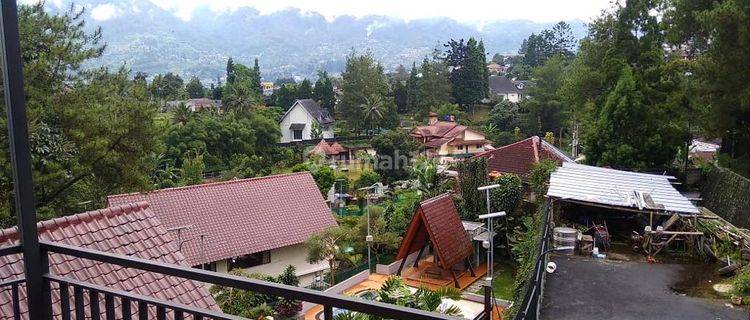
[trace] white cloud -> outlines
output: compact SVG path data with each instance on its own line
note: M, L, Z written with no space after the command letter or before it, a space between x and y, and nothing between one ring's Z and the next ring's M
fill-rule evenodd
M359 17L367 15L384 15L408 20L437 17L448 17L464 22L479 24L489 21L523 19L541 22L551 22L563 20L581 19L587 21L596 16L604 9L608 8L612 0L490 0L465 0L458 4L454 1L442 0L317 0L313 1L309 0L225 0L221 1L201 0L150 0L159 7L169 10L182 19L189 20L197 7L206 7L216 11L234 10L241 7L253 7L265 14L271 13L288 8L297 8L305 12L318 12L329 20L342 15L351 15Z
M100 4L91 9L91 16L93 20L99 21L103 21L108 20L114 17L118 14L118 9L115 5L111 4Z

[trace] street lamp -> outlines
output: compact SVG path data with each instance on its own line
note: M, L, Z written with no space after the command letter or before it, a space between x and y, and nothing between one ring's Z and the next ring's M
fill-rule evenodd
M371 244L375 238L371 235L370 226L370 199L372 196L372 194L365 195L366 203L367 225L367 233L366 237L368 260L368 270L372 270L371 265ZM367 187L359 188L358 191L366 191L377 190L377 188L381 186L377 183Z
M339 193L337 193L337 197L339 201L338 207L339 205L338 213L340 217L345 206L343 200L343 185L344 179L337 179L334 181L339 183Z
M490 190L497 188L501 185L497 184L493 184L491 185L484 186L476 188L479 191L485 191L486 197L486 204L487 214L481 215L477 218L481 219L487 219L488 240L487 246L489 246L489 250L487 250L488 276L486 280L491 288L494 274L494 227L492 223L493 218L501 217L507 215L504 211L492 213L491 211L490 198ZM483 247L487 248L483 241Z

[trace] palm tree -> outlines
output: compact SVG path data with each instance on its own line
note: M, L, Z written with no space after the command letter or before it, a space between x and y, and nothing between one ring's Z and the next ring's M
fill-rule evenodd
M183 125L187 123L193 116L193 111L184 103L179 103L179 105L175 108L173 118L173 122L176 124L181 124Z
M363 110L365 122L370 124L370 129L374 129L375 125L379 123L379 121L383 119L383 109L385 104L381 96L376 95L372 95L368 97L365 97L364 102L359 106Z
M430 159L422 155L417 158L411 169L410 175L411 175L413 187L422 194L425 199L439 194L443 191L441 178L438 172L438 164L436 159Z
M342 258L342 253L339 245L348 235L345 230L339 227L331 227L311 236L306 242L305 245L308 249L308 254L307 261L310 263L317 263L321 261L327 261L329 265L330 279L330 284L335 286L335 273L337 269L338 259Z

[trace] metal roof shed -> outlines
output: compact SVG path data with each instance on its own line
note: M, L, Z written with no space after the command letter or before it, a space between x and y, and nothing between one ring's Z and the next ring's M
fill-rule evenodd
M564 164L551 174L547 197L556 198L566 201L646 212L687 215L697 215L701 212L685 197L678 192L672 185L670 180L676 179L671 176L640 173L610 169L572 163L562 163Z

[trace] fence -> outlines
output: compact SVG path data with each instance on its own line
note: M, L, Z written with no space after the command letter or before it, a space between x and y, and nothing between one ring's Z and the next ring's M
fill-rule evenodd
M738 227L745 228L750 228L750 180L730 170L713 165L707 174L706 180L702 190L703 204L704 206Z
M535 320L539 318L539 308L541 304L544 281L546 261L546 254L548 253L549 235L549 228L551 216L550 211L550 206L549 202L545 202L542 211L541 236L538 241L538 251L529 259L536 259L534 267L528 279L524 297L520 304L514 319L517 320Z

